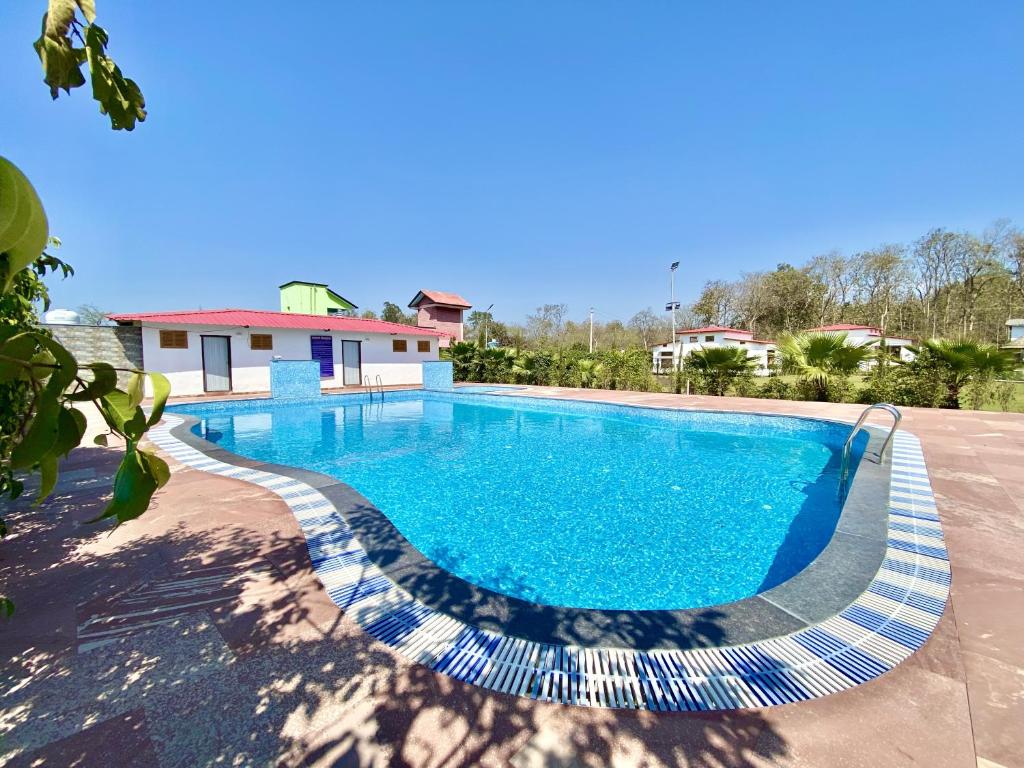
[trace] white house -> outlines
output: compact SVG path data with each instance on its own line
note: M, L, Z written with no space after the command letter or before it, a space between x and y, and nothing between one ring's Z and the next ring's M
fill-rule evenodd
M677 339L675 344L656 345L652 350L652 364L654 373L668 373L693 350L711 347L742 347L746 349L749 357L755 358L757 362L754 374L761 376L767 376L775 362L776 344L774 340L754 339L753 332L720 326L711 326L677 331ZM834 324L807 329L806 333L846 333L848 344L856 346L882 342L882 330L872 326L849 324ZM911 339L899 337L885 337L883 342L892 355L904 361L911 361L915 355L907 347L914 343ZM865 369L874 366L873 360L864 364ZM1024 339L1024 326L1020 332ZM1024 340L1021 345L1024 349Z
M678 365L694 350L717 347L740 347L745 349L750 357L756 360L755 375L767 376L774 361L776 347L774 340L754 339L753 332L719 326L711 326L702 328L680 330L676 332L676 340L674 344L656 345L652 350L652 364L655 373L669 373Z
M1020 360L1024 363L1024 319L1010 319L1005 323L1008 329L1009 337L1008 343L1003 345L1003 349L1007 349L1015 352Z
M807 329L807 333L847 333L847 344L858 346L875 343L881 343L883 339L883 333L881 329L872 326L852 324L834 324ZM913 340L908 338L892 336L884 336L884 343L886 348L893 357L908 362L914 359L914 353L906 347L913 345ZM870 367L874 365L874 361L870 361L864 367Z
M422 384L422 362L437 360L440 341L448 336L445 332L373 319L253 310L229 309L109 315L111 319L122 325L141 326L144 368L166 374L176 395L194 395L212 392L266 392L270 390L269 363L274 357L289 360L319 360L322 388L359 386L367 375L374 383L379 374L383 385Z

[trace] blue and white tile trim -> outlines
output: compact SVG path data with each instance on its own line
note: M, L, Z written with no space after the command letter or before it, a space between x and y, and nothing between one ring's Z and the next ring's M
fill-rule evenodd
M471 627L412 598L372 564L333 503L308 485L284 476L229 464L213 459L168 434L182 419L169 414L150 434L151 441L180 462L197 469L254 483L276 493L292 509L304 532L313 567L332 600L370 634L407 658L461 681L497 691L539 700L586 706L674 711L704 711L767 706L801 701L845 690L886 673L923 645L941 617L949 590L950 568L919 439L907 432L898 432L893 447L888 544L883 564L868 589L839 615L791 634L742 645L702 649L637 651L617 648L587 648L540 644Z

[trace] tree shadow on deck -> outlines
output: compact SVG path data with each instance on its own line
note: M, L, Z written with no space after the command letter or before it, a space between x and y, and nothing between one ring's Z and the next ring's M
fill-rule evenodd
M787 746L758 710L696 715L597 710L539 703L463 684L404 660L364 632L331 603L313 574L303 538L289 512L261 488L180 469L146 516L115 531L81 524L102 509L106 483L89 490L66 488L39 510L20 503L8 518L18 535L0 549L0 570L19 609L0 637L8 661L3 672L0 753L14 765L156 765L220 765L417 766L506 765L608 765L620 759L632 764L754 766L785 758ZM106 451L97 451L92 464L104 478L115 468Z

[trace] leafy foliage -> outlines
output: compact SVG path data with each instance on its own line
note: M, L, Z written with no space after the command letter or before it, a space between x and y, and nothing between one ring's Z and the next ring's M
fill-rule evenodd
M81 443L86 430L86 418L78 405L91 401L102 416L110 433L124 440L126 451L116 476L113 496L99 518L114 518L119 524L144 513L154 492L168 481L169 469L162 459L139 445L147 430L160 420L171 387L163 374L133 371L124 390L117 388L117 371L106 362L81 363L49 333L39 328L34 301L48 307L48 295L42 277L59 269L66 277L73 272L69 266L42 250L48 239L45 214L32 186L11 162L0 156L0 263L3 269L3 291L0 295L0 493L13 500L25 490L20 473L37 472L40 480L36 504L50 495L58 479L60 460ZM147 378L152 388L153 404L148 416L141 406ZM10 615L14 605L5 597L0 600L0 614ZM43 222L42 237L35 231L33 222ZM0 519L0 538L8 532ZM28 258L29 248L39 248L34 257Z
M33 187L21 171L12 163L0 156L0 293L6 294L17 274L31 264L39 257L47 243L48 225L44 209Z
M760 335L769 336L837 323L865 324L878 327L889 335L914 338L946 337L993 342L1004 341L1006 317L1024 315L1024 233L1003 221L997 221L980 233L934 229L911 244L887 244L848 256L834 252L813 257L800 267L780 263L775 270L744 274L736 281L708 280L692 308L697 325L721 325L749 329Z
M990 344L981 344L971 341L955 341L932 339L924 342L913 350L917 355L915 371L928 376L940 386L937 397L939 405L946 408L960 408L960 392L970 383L975 389L970 407L980 407L988 386L996 376L1011 373L1017 364L1012 353Z
M791 400L796 399L796 392L794 387L790 383L783 379L776 376L771 376L754 392L754 396L768 399Z
M744 347L709 347L689 352L684 361L684 369L696 385L699 392L723 397L738 380L750 376L757 361L750 357Z
M454 378L458 381L476 381L490 383L510 383L649 391L657 388L651 371L650 356L646 350L637 348L590 353L578 348L563 350L524 350L505 347L485 348L469 342L459 342L451 345L443 354L452 361Z
M57 99L62 89L66 93L87 83L81 68L87 64L93 97L99 104L101 113L108 116L114 130L133 130L137 123L146 119L145 101L139 86L121 73L120 69L107 52L109 34L95 22L96 13L94 0L49 0L47 10L43 17L41 35L34 45L44 71L44 80L50 88L52 98Z
M778 350L781 356L783 372L797 375L806 387L811 399L822 401L840 399L850 376L858 371L871 355L873 350L867 345L853 345L847 343L847 333L806 333L784 335L779 339Z
M404 314L398 305L385 300L380 317L383 321L409 325L416 325L417 320L415 314Z

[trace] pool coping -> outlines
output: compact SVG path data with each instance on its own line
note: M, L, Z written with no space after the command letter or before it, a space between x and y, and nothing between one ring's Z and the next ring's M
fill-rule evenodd
M433 562L405 538L382 511L351 486L328 475L291 466L254 460L223 449L191 431L199 418L180 412L173 414L184 421L170 431L176 439L220 461L301 481L324 495L350 526L370 560L392 581L422 603L481 630L499 632L534 642L649 650L657 648L681 649L735 645L791 633L837 614L865 590L881 564L885 551L889 457L881 464L862 460L856 471L832 538L815 559L793 577L759 594L731 602L697 608L669 610L617 610L562 607L535 603L475 585ZM871 433L872 441L866 449L877 448L882 439Z
M545 642L517 637L500 626L501 616L493 616L497 629L476 627L411 595L397 580L408 565L385 571L360 546L357 514L351 527L343 513L345 506L367 501L343 483L315 472L246 460L192 434L183 414L169 414L151 436L169 454L198 469L256 482L282 497L294 511L305 533L313 566L332 598L372 635L431 668L465 681L533 697L599 706L657 709L728 709L799 700L850 687L887 671L926 640L942 612L948 590L948 563L919 441L909 433L898 432L892 461L888 521L882 564L859 595L840 610L815 622L813 616L831 609L812 604L795 629L761 632L758 639L707 642L708 628L717 628L720 617L706 614L688 636L705 634L705 642L693 642L687 647L633 648L557 641ZM804 575L812 582L811 566L774 590L791 586ZM383 516L374 509L368 520L378 524ZM849 496L853 500L858 486L855 479ZM636 615L646 611L615 611ZM863 535L850 529L851 538Z

